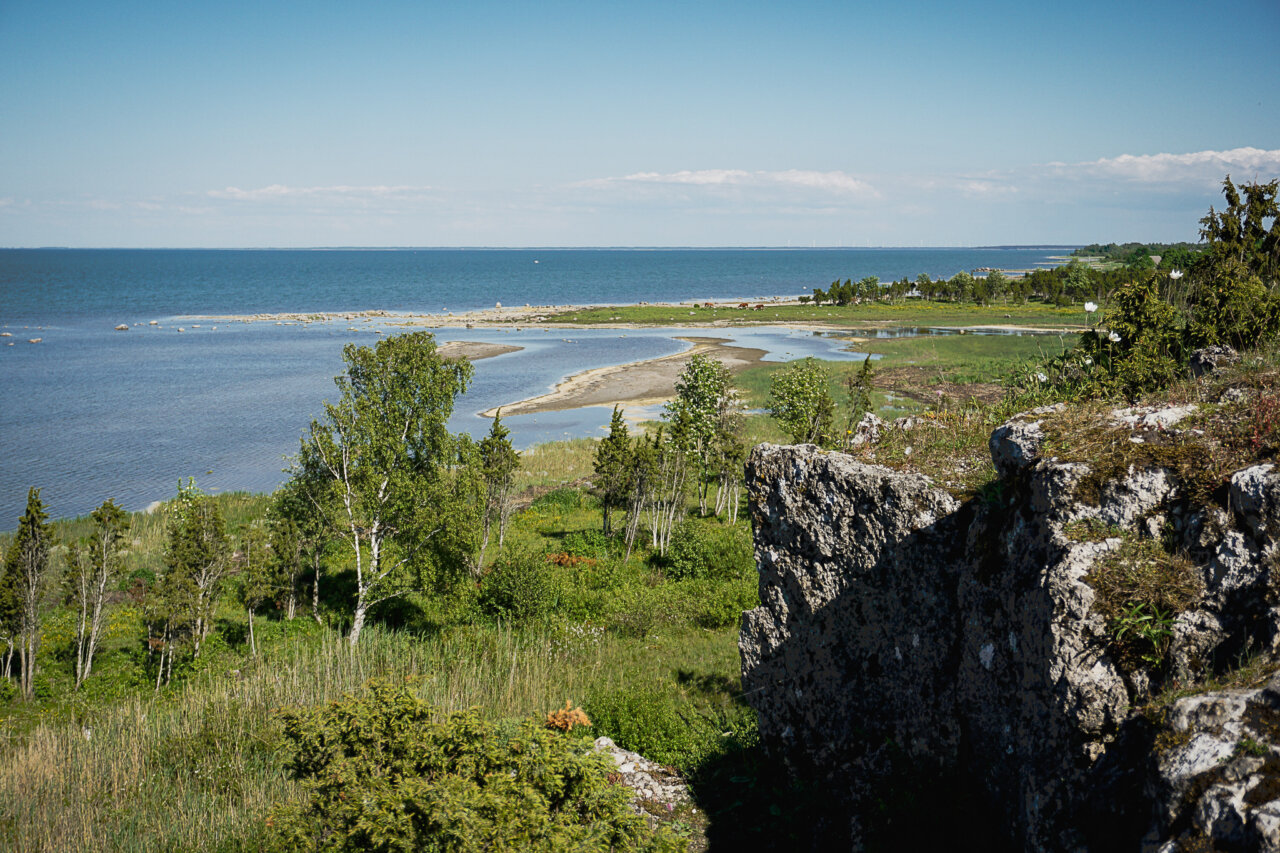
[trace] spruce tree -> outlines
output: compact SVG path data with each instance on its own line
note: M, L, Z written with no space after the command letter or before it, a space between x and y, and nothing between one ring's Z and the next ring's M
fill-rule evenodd
M0 581L0 617L10 632L20 661L20 691L25 700L33 697L37 653L40 644L42 611L47 589L50 561L50 552L53 542L51 527L47 522L47 515L39 496L39 489L31 488L28 495L27 505L5 560L3 577Z
M625 507L630 486L631 470L631 450L627 427L618 406L614 407L609 434L597 447L594 466L595 480L595 491L602 501L604 534L609 535L611 531L611 514L613 509Z

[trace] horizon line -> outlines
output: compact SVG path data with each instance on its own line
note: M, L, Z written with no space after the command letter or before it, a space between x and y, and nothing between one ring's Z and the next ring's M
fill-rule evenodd
M878 250L889 249L922 250L1000 249L1070 249L1092 244L1084 243L1027 243L1021 244L911 245L898 244L806 246L772 245L540 245L517 246L483 245L363 246L332 245L302 246L67 246L57 245L0 247L0 251L288 251L542 251L723 251L740 250L804 251ZM1154 241L1134 241L1149 244ZM1119 241L1106 241L1122 245Z

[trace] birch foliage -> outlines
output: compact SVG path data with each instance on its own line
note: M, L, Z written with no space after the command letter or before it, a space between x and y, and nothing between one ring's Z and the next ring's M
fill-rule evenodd
M311 490L312 503L325 515L328 526L351 550L355 573L355 599L349 643L356 645L371 606L425 586L435 578L463 566L473 549L483 488L477 474L476 446L465 436L451 436L446 427L456 396L465 391L473 372L468 361L441 359L431 334L421 332L387 338L371 348L349 345L343 350L348 372L335 380L341 396L336 403L325 402L323 417L312 422L296 462L295 476Z

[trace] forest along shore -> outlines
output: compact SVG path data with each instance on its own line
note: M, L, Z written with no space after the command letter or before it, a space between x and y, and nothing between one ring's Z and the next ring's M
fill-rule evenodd
M727 338L681 336L676 339L692 343L694 347L683 352L657 358L594 369L570 376L558 384L552 392L481 412L483 417L493 417L500 407L504 415L529 414L591 406L607 406L624 403L634 406L650 405L664 402L674 397L676 380L690 360L697 354L720 361L732 372L737 373L760 362L765 354L764 350L733 345Z

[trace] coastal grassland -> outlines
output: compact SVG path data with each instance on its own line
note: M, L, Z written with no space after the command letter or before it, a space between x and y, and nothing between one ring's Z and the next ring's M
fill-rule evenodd
M850 348L883 356L872 364L881 371L904 367L918 368L923 375L933 374L935 381L956 384L999 382L1021 367L1059 355L1075 343L1076 335L1065 331L1059 334L1038 334L1008 335L1000 334L924 335L895 338L866 338L851 344Z
M591 438L577 438L560 441L542 443L529 448L521 453L521 463L515 474L515 489L517 494L530 489L543 489L589 477L593 470L596 440Z
M1072 346L1075 335L1065 334L985 335L972 334L918 335L893 338L851 338L848 349L880 356L872 361L873 375L872 410L886 419L917 413L940 404L953 406L974 399L996 404L1004 395L1001 382L1016 371L1025 371ZM759 410L768 404L770 383L775 374L786 367L781 363L764 363L743 371L734 379L748 407ZM862 361L821 361L828 374L828 391L838 405L837 422L843 423L846 394L843 384L861 370ZM747 431L751 435L768 435L777 429L765 428Z
M245 616L230 584L217 612L217 628L197 657L180 659L172 684L157 690L141 612L128 591L160 569L165 535L162 514L134 514L127 577L118 592L107 641L83 690L73 693L69 654L74 614L57 602L48 615L35 702L0 697L0 848L88 850L269 850L272 810L304 795L285 773L280 709L312 706L360 689L372 678L403 685L444 711L477 706L489 720L541 716L570 700L592 718L593 731L681 771L693 784L698 809L667 818L698 850L710 837L729 845L802 832L818 799L797 789L757 749L754 717L741 694L737 642L738 615L758 603L748 521L693 517L678 527L668 556L652 552L642 534L637 554L626 560L617 540L602 536L600 500L582 488L592 474L596 441L580 439L538 446L524 453L515 491L522 496L502 550L493 549L480 582L468 578L382 607L355 650L344 641L350 557L335 550L323 582L322 623L261 613L257 622L258 655L249 653ZM928 474L957 494L974 495L994 479L985 442L1005 414L1004 404L980 404L959 395L911 397L881 386L871 401L883 417L921 413L919 427L888 431L877 446L856 451L863 460ZM941 377L944 390L987 378L983 360L1031 358L1031 347L1058 338L962 336L874 340L879 376L898 364ZM222 495L219 500L232 535L266 511L267 496ZM736 382L750 406L763 406L774 364L741 373ZM745 421L746 441L786 440L772 419L757 412ZM832 396L843 400L841 382L860 362L830 363ZM61 523L60 537L75 538L89 529L84 519Z
M50 599L35 700L0 695L0 848L20 850L269 850L271 812L304 794L285 774L280 708L310 707L360 689L371 678L405 686L443 711L476 707L488 719L540 718L570 700L596 722L593 730L694 777L754 737L754 719L738 688L737 624L739 613L757 603L747 524L709 518L685 523L675 537L702 567L683 571L644 545L627 561L615 541L602 536L599 501L576 487L560 487L537 497L514 516L506 545L478 585L467 579L382 607L354 650L345 642L347 558L336 553L323 582L322 626L305 615L287 621L278 613L258 614L256 656L248 649L246 616L236 602L234 577L219 604L215 629L195 659L188 650L175 667L173 683L157 690L142 615L128 591L160 567L164 541L159 514L135 514L130 557L141 564L114 597L107 640L83 689L74 693L69 654L75 616L62 602ZM542 448L532 456L547 464L538 477L572 479L592 441L573 448ZM705 808L666 815L668 823L700 842L708 818ZM224 496L238 527L266 508L266 497Z
M444 711L475 707L494 719L545 714L569 699L600 720L594 731L656 747L667 744L667 761L688 766L721 749L722 732L752 726L729 674L737 669L736 631L671 628L638 639L562 626L512 627L499 624L458 625L433 637L373 628L353 650L338 633L301 621L294 625L274 623L264 633L261 654L239 660L237 669L207 669L157 697L141 693L104 707L83 709L76 719L50 718L6 739L0 770L0 844L12 850L262 850L271 810L303 794L282 770L281 707L310 707L358 690L371 678L402 686ZM641 704L649 716L636 721L625 710Z
M716 302L714 308L703 308L702 304L605 306L577 308L545 316L541 322L605 326L621 324L660 326L682 325L799 323L821 326L855 327L859 324L909 326L993 326L1014 325L1050 328L1076 328L1086 324L1086 316L1079 307L1059 307L1040 302L982 305L914 299L906 299L898 303L880 302L845 306L800 304L796 302L762 302L762 310L738 309L736 303Z

